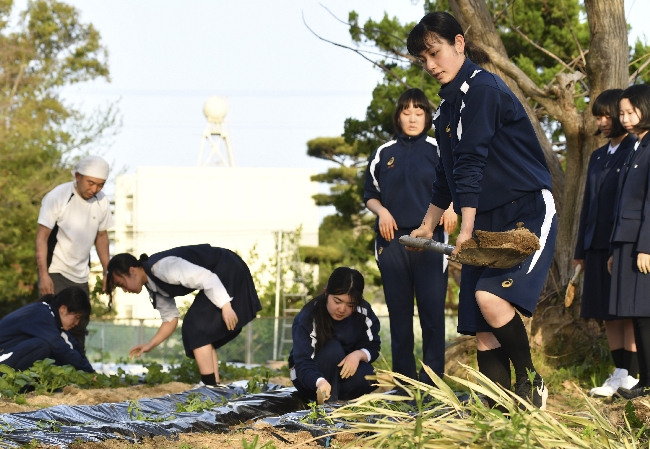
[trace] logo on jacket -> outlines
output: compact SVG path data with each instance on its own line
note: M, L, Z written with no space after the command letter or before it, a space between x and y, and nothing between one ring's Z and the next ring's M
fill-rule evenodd
M378 251L378 255L381 255L383 251L383 247L379 247Z
M391 158L387 163L388 168L393 168L395 160L394 156L393 158L392 156Z

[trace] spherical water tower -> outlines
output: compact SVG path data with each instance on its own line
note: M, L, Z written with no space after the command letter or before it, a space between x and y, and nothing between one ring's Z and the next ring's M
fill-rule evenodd
M212 165L233 167L235 165L228 134L223 125L223 122L228 110L228 105L226 99L216 96L212 96L204 103L203 110L207 123L202 138L197 166L207 166ZM203 151L206 141L210 144L211 152L204 161L203 155ZM227 153L227 158L223 156L220 150L222 140L225 144Z

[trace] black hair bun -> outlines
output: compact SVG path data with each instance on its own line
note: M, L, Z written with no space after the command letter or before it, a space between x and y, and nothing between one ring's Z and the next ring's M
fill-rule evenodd
M141 262L147 261L149 258L149 256L145 253L144 253L140 255L139 260Z

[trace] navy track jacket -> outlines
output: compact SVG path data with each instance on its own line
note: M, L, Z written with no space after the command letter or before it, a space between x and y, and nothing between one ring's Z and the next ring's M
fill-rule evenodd
M354 351L364 349L370 353L370 363L378 358L380 349L380 339L379 334L380 324L369 303L364 300L349 317L339 321L334 320L334 327L333 338L340 341L346 355ZM293 348L289 357L289 367L295 367L297 377L304 385L316 387L317 379L324 376L319 372L314 358L317 333L312 314L314 307L314 301L309 301L295 318L292 327ZM337 365L340 361L334 361Z
M440 150L440 163L436 169L436 180L433 185L431 203L444 210L453 201L455 212L460 214L463 207L476 208L478 213L494 209L520 198L526 194L544 189L551 190L551 176L541 147L523 105L498 76L483 69L466 58L456 78L442 87L439 93L442 101L433 118L437 142Z
M34 338L42 339L43 345L49 345L51 357L60 365L70 364L77 369L92 373L94 370L85 356L79 352L76 340L67 332L61 329L60 321L49 305L43 302L36 302L25 306L5 316L0 322L0 348L9 349L24 341Z
M428 209L431 197L431 186L435 177L435 168L438 163L438 150L435 138L427 136L426 132L414 137L399 134L392 140L376 149L369 159L365 177L364 192L364 203L371 199L377 199L388 209L395 220L400 230L411 230L419 227ZM378 232L378 217L374 229Z

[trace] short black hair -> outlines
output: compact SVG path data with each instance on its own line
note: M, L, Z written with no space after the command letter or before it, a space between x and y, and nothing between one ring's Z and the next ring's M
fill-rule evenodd
M411 105L415 108L419 108L423 110L425 114L425 124L424 133L431 129L432 125L432 109L429 101L424 92L417 88L412 88L407 90L399 97L395 111L393 115L393 125L397 133L402 134L404 133L399 120L401 112L406 109Z
M634 127L645 130L650 130L650 86L646 84L637 84L631 86L624 90L619 100L619 107L620 105L620 100L624 99L628 99L633 107L641 113L640 122Z
M407 39L407 49L410 54L417 58L430 47L432 43L441 39L446 41L449 45L454 45L456 36L460 35L466 38L460 23L448 12L437 11L426 14L420 21L411 31ZM465 52L469 59L479 65L485 64L490 62L489 55L479 46L465 39Z
M627 134L628 132L621 123L619 117L619 108L618 103L620 98L623 93L623 89L610 89L602 92L595 100L592 105L592 114L596 117L603 117L607 116L611 118L612 126L609 137L614 138ZM595 134L596 136L601 134L601 130L599 128Z

